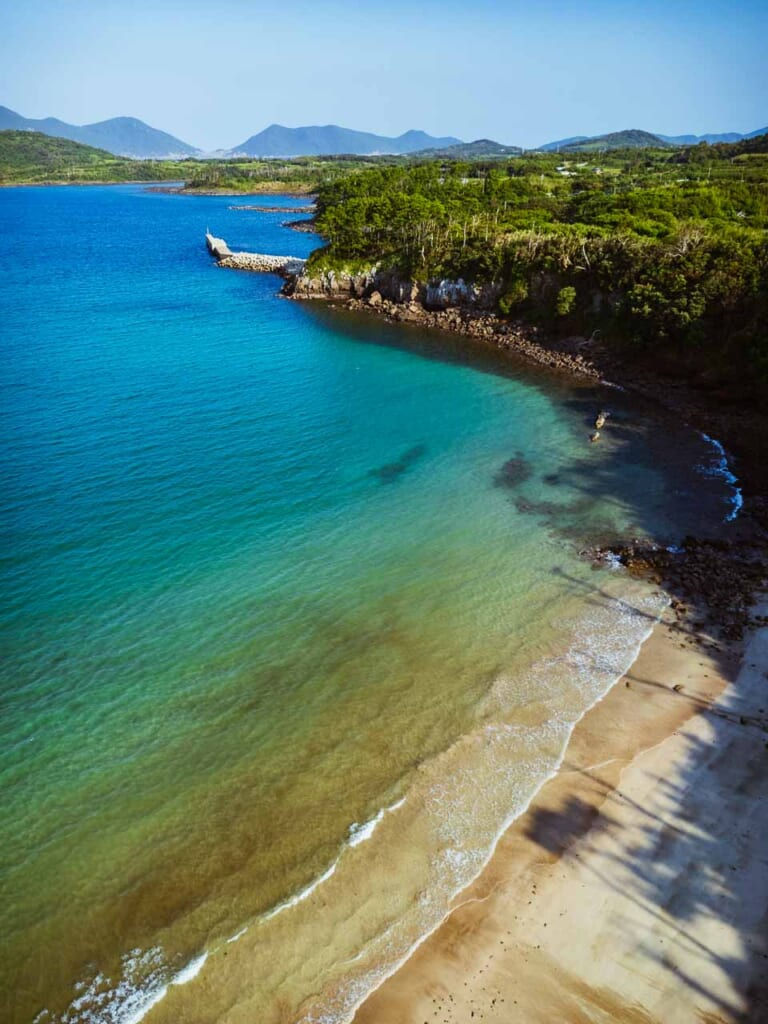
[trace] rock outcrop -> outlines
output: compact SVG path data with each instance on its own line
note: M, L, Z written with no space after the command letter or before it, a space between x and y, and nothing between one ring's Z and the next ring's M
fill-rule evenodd
M331 270L323 271L311 276L305 273L299 274L286 285L283 292L293 298L336 300L361 299L374 300L372 304L376 305L375 295L396 304L417 304L429 311L445 310L458 307L470 309L490 311L495 307L499 292L497 285L487 284L480 287L466 283L463 279L420 282L405 280L393 272L373 268L367 271L352 273Z
M764 589L768 576L768 565L764 560L764 538L746 537L731 540L715 539L699 539L689 535L678 548L661 547L647 542L635 541L612 548L597 548L593 554L602 559L608 556L615 558L633 574L663 585L674 597L672 604L674 611L685 611L690 604L697 604L705 618L698 625L702 627L708 624L717 628L722 639L738 641L753 622L755 596Z

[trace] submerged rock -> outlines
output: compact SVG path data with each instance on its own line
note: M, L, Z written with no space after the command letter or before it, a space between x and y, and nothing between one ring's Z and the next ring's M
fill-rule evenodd
M518 452L515 457L506 461L494 477L494 486L501 487L516 488L530 478L533 474L532 466L522 453Z

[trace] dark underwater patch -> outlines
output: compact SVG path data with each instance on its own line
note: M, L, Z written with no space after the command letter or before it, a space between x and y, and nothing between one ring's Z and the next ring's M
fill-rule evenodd
M494 486L498 487L515 488L528 480L533 474L533 469L530 463L519 450L514 457L506 461L494 477Z
M378 480L384 484L394 483L428 451L426 445L420 444L404 451L397 461L385 464L370 470L368 475Z

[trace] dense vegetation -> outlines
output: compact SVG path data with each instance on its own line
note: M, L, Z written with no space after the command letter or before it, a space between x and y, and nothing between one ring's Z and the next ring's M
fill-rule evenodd
M312 192L364 168L404 163L406 158L394 156L378 157L347 155L343 156L308 156L285 159L263 158L239 158L217 161L213 160L197 161L192 167L188 160L177 166L177 175L186 177L187 189L200 191L219 189L236 192L281 191Z
M318 226L328 245L314 256L311 266L346 268L379 265L416 279L458 278L493 285L499 313L529 318L573 332L600 328L611 337L630 339L638 346L672 348L695 355L704 346L714 371L749 367L768 383L768 135L729 145L700 145L683 150L630 149L594 157L536 153L506 162L437 162L366 170L322 187L318 199Z

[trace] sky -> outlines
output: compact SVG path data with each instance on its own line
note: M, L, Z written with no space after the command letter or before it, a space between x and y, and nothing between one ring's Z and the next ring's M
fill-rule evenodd
M78 125L121 115L135 116L205 150L234 147L273 122L291 126L332 123L393 136L412 128L468 140L485 138L529 148L559 138L638 128L669 135L729 131L747 132L768 125L768 4L763 0L651 0L630 3L623 0L390 0L386 3L342 0L271 0L0 0L0 103L27 117L53 116Z

